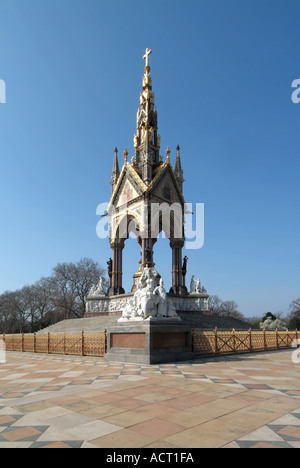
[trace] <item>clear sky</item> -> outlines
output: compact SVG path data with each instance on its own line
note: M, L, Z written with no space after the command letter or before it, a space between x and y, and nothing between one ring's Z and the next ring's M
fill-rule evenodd
M300 105L292 102L292 81L300 78L300 5L298 0L153 0L149 2L129 0L0 0L0 79L6 82L6 104L0 104L0 292L19 288L49 274L57 262L77 261L82 257L91 257L105 266L111 254L108 240L99 240L96 235L96 206L109 200L111 189L109 184L115 145L119 150L120 163L125 146L133 156L133 139L144 65L142 57L146 47L153 49L150 61L163 156L168 145L171 150L171 161L175 163L176 145L180 145L185 180L184 192L187 203L205 203L205 244L201 250L188 250L188 284L192 274L199 277L210 294L217 294L224 300L235 300L246 316L261 315L267 311L287 311L291 301L300 295L299 203L300 141ZM157 267L169 287L171 279L171 253L167 240L161 240L154 249ZM138 265L139 251L136 240L127 241L125 256L125 285L128 291Z

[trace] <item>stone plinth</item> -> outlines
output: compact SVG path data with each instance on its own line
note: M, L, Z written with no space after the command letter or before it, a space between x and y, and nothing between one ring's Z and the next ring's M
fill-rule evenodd
M105 357L106 361L124 362L128 362L144 364L154 364L194 359L194 355L192 351L192 331L190 327L183 324L165 319L152 318L139 322L124 322L112 327L107 330L107 353Z

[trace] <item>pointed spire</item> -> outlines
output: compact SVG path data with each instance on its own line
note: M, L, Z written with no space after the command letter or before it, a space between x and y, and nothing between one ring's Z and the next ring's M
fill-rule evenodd
M157 132L157 112L154 107L154 94L152 90L152 79L150 74L149 57L152 51L146 48L146 52L143 58L146 62L144 69L143 84L143 89L140 95L140 108L137 113L137 129L134 137L135 159L135 163L141 171L143 180L146 184L150 183L153 177L153 170L160 162L159 158L160 138Z
M114 159L113 168L111 176L111 180L112 190L114 190L114 188L118 180L120 173L118 159L118 150L116 146L114 151L115 153Z
M183 182L184 182L182 166L181 166L180 147L181 146L177 145L177 153L175 167L175 174L179 185L182 191Z

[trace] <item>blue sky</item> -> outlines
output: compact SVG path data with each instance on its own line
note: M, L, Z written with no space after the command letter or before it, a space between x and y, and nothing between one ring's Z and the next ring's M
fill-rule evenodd
M280 311L287 312L290 301L300 296L299 281L300 258L299 239L300 106L291 102L292 81L300 77L300 54L299 1L269 0L162 0L149 3L132 0L0 0L0 78L6 82L8 102L0 105L0 220L0 292L19 288L49 274L57 262L76 261L85 256L93 258L105 266L110 254L109 240L99 240L96 235L96 205L109 200L111 189L109 184L115 145L119 150L120 163L125 146L133 156L133 139L144 65L142 56L146 47L153 49L150 61L163 155L167 146L171 148L171 161L175 163L176 145L180 145L185 181L184 192L187 203L205 203L205 243L202 249L185 251L189 258L187 280L193 274L200 279L210 294L217 294L224 300L236 300L242 313L248 316ZM136 240L128 240L124 255L125 285L128 290L137 267L139 252ZM155 249L157 268L170 287L171 255L167 240L160 240Z

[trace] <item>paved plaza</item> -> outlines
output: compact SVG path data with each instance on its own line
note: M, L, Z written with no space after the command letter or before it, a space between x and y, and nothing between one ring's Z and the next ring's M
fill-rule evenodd
M239 448L258 447L275 448L300 448L300 364L292 364L292 350L281 351L203 358L195 361L158 365L147 365L107 363L101 358L6 352L6 364L0 364L0 448L178 448L226 447Z

